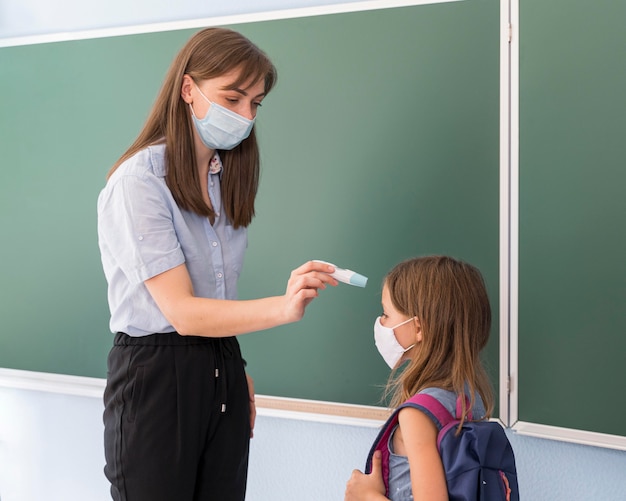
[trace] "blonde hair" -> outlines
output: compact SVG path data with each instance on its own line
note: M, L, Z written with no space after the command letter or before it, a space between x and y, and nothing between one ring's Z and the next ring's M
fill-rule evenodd
M489 418L493 411L494 399L491 384L480 359L480 352L488 342L491 324L491 310L484 281L478 269L473 266L450 257L442 256L429 256L406 260L397 265L384 277L394 309L409 317L417 317L421 326L423 339L413 350L411 361L404 368L392 372L387 388L392 397L391 406L396 407L423 389L430 387L442 388L463 395L468 388L471 408L478 392L484 404ZM466 419L468 410L464 404L462 422Z
M193 125L188 108L180 95L184 75L188 75L195 81L219 77L234 70L239 70L239 78L231 85L234 89L251 80L254 84L264 79L265 95L270 92L277 80L277 71L265 53L244 36L232 30L221 28L207 28L193 35L180 51L171 65L148 118L136 140L109 171L107 178L126 160L147 146L164 143L166 147L166 182L178 206L206 217L214 215L213 210L206 204L202 196L195 159L195 151L193 145ZM222 196L225 212L235 228L249 225L255 213L254 203L258 187L260 171L260 158L254 127L249 137L233 150L219 152L224 166L221 182Z

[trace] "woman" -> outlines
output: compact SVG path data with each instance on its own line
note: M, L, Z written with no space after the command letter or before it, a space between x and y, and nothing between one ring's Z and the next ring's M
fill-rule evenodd
M112 332L117 333L109 358L104 410L106 473L114 500L243 500L245 496L249 441L255 417L253 383L246 375L236 336L300 320L307 306L325 286L338 284L329 274L335 268L312 260L292 272L284 295L246 301L237 300L237 283L247 244L247 228L252 220L259 177L259 153L253 125L259 106L276 82L276 69L264 53L241 34L226 29L208 28L194 35L176 57L140 135L109 172L107 183L98 200L98 234L104 272L107 279Z

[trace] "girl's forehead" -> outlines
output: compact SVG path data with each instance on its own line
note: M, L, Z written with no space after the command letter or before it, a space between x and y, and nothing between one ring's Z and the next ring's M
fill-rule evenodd
M388 286L384 283L381 295L381 301L386 304L390 304L391 303L390 294Z

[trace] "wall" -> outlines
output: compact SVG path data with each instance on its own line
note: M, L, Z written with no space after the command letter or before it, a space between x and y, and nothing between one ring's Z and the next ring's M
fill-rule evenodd
M174 22L178 28L206 26L219 17L219 24L237 23L254 13L255 19L308 16L318 13L334 13L411 5L441 3L459 0L343 0L340 4L334 0L233 0L226 2L201 2L197 0L180 0L174 3L167 0L136 0L129 2L114 0L107 2L93 2L81 0L63 0L63 8L59 8L59 2L42 0L0 0L0 47L4 44L38 43L49 40L83 38L87 36L99 36L100 30L114 30L119 34L130 32L156 31L168 28ZM140 25L148 26L145 30L136 27Z
M0 496L3 501L105 501L109 499L107 482L102 472L104 462L102 448L102 402L100 396L83 396L66 393L10 388L0 382ZM341 424L282 417L278 414L264 415L261 408L252 439L247 501L338 501L342 499L346 481L354 468L362 469L369 447L378 430L370 425ZM626 489L626 453L611 450L521 436L508 432L516 455L522 499L532 501L581 501L585 500L614 501L623 500Z

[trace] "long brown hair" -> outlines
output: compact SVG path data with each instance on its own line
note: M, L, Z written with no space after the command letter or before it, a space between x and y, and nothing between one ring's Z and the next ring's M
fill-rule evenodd
M196 167L193 137L193 126L188 108L181 96L181 88L184 75L189 75L194 81L215 78L234 70L240 70L239 78L231 87L236 88L251 80L255 83L264 80L267 95L277 81L277 71L265 53L244 36L232 30L221 28L207 28L193 35L177 55L170 67L160 91L143 128L135 141L110 170L107 179L126 160L149 145L166 143L166 182L177 204L183 209L208 217L214 214L213 210L205 203L201 193L199 177ZM260 157L254 127L250 136L231 151L219 151L224 167L221 180L222 198L225 212L235 228L249 225L255 213L254 204L259 182L260 166Z
M429 387L438 387L463 395L467 386L470 397L470 408L474 405L476 392L481 396L487 412L486 417L490 417L493 410L494 401L493 392L489 379L480 359L480 352L488 342L491 324L491 309L484 281L478 269L471 265L447 256L428 256L406 260L396 265L385 278L391 300L396 310L410 317L417 317L421 326L423 339L413 350L411 360L405 367L392 373L388 388L392 395L392 406L396 407L419 391ZM464 406L462 419L466 419L468 409Z

